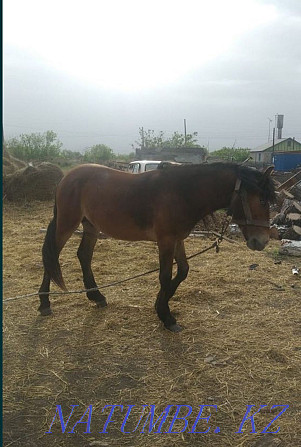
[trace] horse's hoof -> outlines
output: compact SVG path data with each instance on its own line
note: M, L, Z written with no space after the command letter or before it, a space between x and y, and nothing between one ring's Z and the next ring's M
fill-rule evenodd
M171 332L178 333L182 331L182 327L176 323L169 326L166 326L166 329L170 330Z
M102 300L104 301L100 301L96 302L96 306L99 308L103 308L107 306L107 304L106 300Z
M52 311L50 307L45 308L41 309L40 308L40 312L41 316L48 316L52 314Z

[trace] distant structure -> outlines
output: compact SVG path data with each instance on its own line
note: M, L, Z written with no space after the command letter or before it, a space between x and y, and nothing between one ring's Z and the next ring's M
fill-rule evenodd
M282 131L283 127L284 115L276 115L277 123L276 122L277 126L277 139L282 139Z
M276 128L273 129L273 140L266 143L253 149L251 149L250 154L256 166L263 166L269 164L275 164L275 170L282 171L289 171L298 167L301 166L301 144L293 138L282 138L282 134L284 118L284 115L277 114L275 117L275 122Z
M189 163L196 164L205 162L207 154L207 149L202 147L188 147L166 148L146 148L136 149L136 160L153 160L168 161L172 161L180 163Z
M251 149L250 154L253 158L253 162L258 166L263 166L269 164L274 164L276 170L283 171L288 171L294 169L300 165L301 165L301 143L290 137L291 138L287 138L275 139L274 144L270 141L264 144L253 149Z

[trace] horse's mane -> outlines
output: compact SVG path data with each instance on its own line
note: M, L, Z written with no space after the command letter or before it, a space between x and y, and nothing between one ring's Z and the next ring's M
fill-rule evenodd
M237 166L238 176L242 180L242 184L246 190L252 192L259 193L262 198L266 201L273 203L276 199L275 186L274 182L270 175L265 176L263 172L258 171L257 169L245 166L239 165Z
M215 163L192 164L176 166L166 166L164 169L163 175L167 175L167 171L177 173L180 177L182 172L186 177L188 172L190 178L201 175L209 172L213 175L218 175L218 173L227 170L234 171L235 175L242 181L242 185L247 191L257 193L265 200L272 203L276 200L275 187L274 183L270 175L265 176L263 172L261 172L254 168L234 163L215 162Z

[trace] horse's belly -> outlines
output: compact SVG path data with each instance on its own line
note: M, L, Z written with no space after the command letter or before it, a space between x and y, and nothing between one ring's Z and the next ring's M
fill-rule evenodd
M133 241L146 240L153 241L157 240L155 232L153 228L142 228L130 219L121 218L108 218L108 215L99 216L99 213L96 217L93 212L88 215L86 214L87 219L90 221L97 230L113 238L122 240Z
M149 241L156 241L156 237L153 231L144 231L127 232L119 231L115 232L113 231L107 232L108 235L116 239L131 241L144 241L142 240Z

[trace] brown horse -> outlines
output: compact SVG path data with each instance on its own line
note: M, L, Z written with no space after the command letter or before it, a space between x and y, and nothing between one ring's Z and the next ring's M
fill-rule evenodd
M83 165L75 168L64 177L57 188L53 219L48 227L43 247L44 278L40 290L40 311L43 316L51 313L49 297L50 279L66 291L58 260L61 250L79 224L83 224L83 236L77 254L82 268L84 285L88 289L97 288L91 267L92 256L97 237L100 231L114 238L132 241L145 240L157 242L159 250L160 271L159 278L161 287L155 305L157 313L166 328L176 333L182 329L171 314L168 303L179 285L187 276L189 268L187 261L183 242L198 221L215 210L227 208L233 219L240 227L250 249L255 250L263 250L269 239L269 203L275 199L274 187L270 174L273 168L269 168L263 173L251 168L234 164L216 163L199 165L177 166L136 175L115 170L99 165ZM101 307L106 306L106 298L97 290L87 292L87 297ZM172 279L172 266L174 258L177 264L177 275Z

